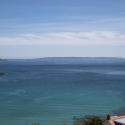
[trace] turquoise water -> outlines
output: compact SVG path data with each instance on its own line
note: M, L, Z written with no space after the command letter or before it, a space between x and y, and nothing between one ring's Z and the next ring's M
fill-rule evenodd
M9 60L6 62L0 62L0 72L5 72L5 76L0 76L0 125L31 125L35 124L46 125L64 125L62 124L72 125L79 121L83 121L84 116L89 115L95 115L106 116L107 114L116 115L120 115L125 113L125 59L36 59L32 60Z

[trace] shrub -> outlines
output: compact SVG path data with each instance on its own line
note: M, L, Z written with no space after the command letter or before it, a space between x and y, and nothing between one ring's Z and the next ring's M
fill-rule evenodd
M103 125L103 124L105 120L101 118L98 116L90 116L86 117L83 123L79 123L76 125Z

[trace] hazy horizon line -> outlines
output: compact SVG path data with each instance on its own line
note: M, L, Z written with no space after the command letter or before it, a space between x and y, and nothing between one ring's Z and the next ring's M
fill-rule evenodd
M74 56L67 56L69 57L63 56L64 57L60 56L55 57L57 56L49 57L48 55L47 57L43 57L33 58L0 58L0 60L4 60L15 59L21 59L19 60L23 59L21 60L25 59L23 60L28 59L28 60L35 59L50 59L48 58L53 59L57 59L61 58L59 59L63 58L68 59L69 58L73 58L71 59L76 58L96 58L94 59L99 58L104 58L102 59L109 58L121 59L125 59L125 57L106 57L108 56L104 57L104 56L97 57L95 56L93 57L89 56L91 57L87 56L86 57L78 56L80 57Z

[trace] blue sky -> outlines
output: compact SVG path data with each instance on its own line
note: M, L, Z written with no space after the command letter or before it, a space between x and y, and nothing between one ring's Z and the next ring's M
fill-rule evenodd
M0 58L29 58L52 57L70 57L68 56L75 57L121 57L125 58L125 0L1 0L0 3Z

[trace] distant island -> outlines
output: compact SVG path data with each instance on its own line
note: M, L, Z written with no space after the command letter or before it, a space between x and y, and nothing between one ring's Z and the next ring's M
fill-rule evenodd
M0 61L7 61L7 59L1 59L0 57Z

